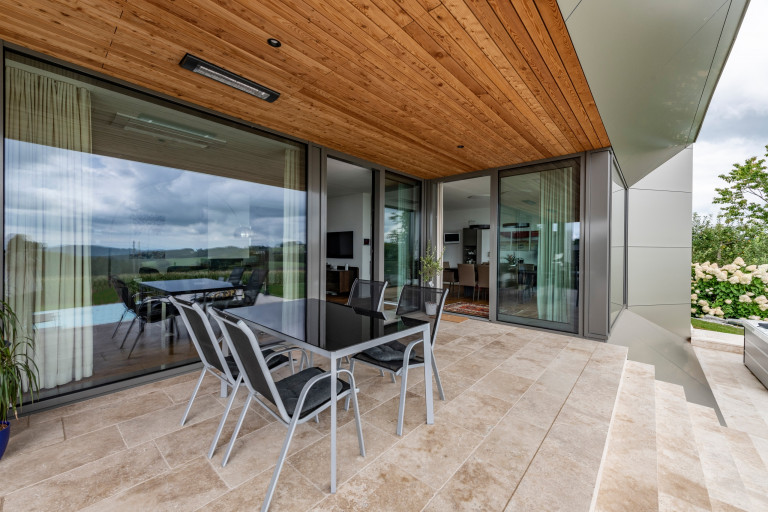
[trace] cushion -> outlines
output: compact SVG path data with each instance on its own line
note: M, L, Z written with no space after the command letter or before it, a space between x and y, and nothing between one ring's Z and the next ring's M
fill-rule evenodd
M404 359L404 354L406 346L396 341L368 349L363 352L366 355L378 361L387 362L395 361ZM413 361L416 357L415 353L412 349L410 356L410 361Z
M288 415L293 416L297 404L302 391L306 383L312 378L325 372L321 368L313 367L304 370L298 373L285 378L275 383L278 392ZM314 385L306 397L301 413L301 417L303 417L330 401L330 385L331 379L325 378ZM336 389L339 394L349 389L349 384L337 378L336 381Z

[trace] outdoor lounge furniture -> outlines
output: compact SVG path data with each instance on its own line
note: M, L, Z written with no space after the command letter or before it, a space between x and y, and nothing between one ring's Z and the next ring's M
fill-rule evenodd
M279 381L274 381L254 333L244 322L217 309L212 309L212 316L219 324L248 391L247 398L222 461L222 466L226 465L251 402L255 401L280 422L287 427L288 431L261 508L262 512L268 509L293 436L297 425L318 417L319 413L331 407L335 412L337 401L350 396L353 402L360 454L365 457L365 450L361 422L357 400L357 390L352 373L345 369L328 372L316 367L308 368ZM349 382L339 379L336 373L343 373L348 376ZM331 456L335 463L335 450Z
M356 279L351 288L346 305L359 309L370 311L380 311L383 303L384 293L389 282L386 282Z
M225 355L216 337L206 314L197 303L180 300L169 296L169 301L176 307L187 329L203 365L202 370L181 421L181 426L185 423L204 378L207 373L220 381L230 390L230 398L224 411L208 453L208 459L212 457L229 413L233 405L236 393L243 381L242 376L232 355ZM295 350L301 350L294 347L289 347L278 350L274 350L270 348L262 348L262 353L270 372L290 364L293 373L293 359L290 353ZM302 365L305 359L305 355L302 351Z
M407 384L407 373L409 369L425 366L425 358L417 355L413 351L416 345L423 342L421 338L404 345L397 340L362 352L353 356L350 365L350 371L354 372L355 363L359 362L389 373L394 377L400 374L401 378L401 389L396 432L398 436L402 435ZM429 352L431 356L431 363L439 394L441 400L446 400L432 350L438 329L445 301L448 291L444 289L406 285L402 290L395 315L406 318L427 319L433 324L428 346L423 347L424 353ZM427 308L430 303L436 306L435 314L431 317L427 313ZM348 402L344 405L348 407Z

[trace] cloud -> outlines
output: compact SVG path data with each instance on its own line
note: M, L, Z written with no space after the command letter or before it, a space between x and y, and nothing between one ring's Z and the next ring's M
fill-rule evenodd
M764 157L768 141L768 38L765 33L765 21L768 17L768 2L751 2L728 60L721 76L709 107L693 152L693 211L713 215L719 213L719 206L711 204L716 188L727 185L717 175L729 172L734 163L741 163L753 156Z

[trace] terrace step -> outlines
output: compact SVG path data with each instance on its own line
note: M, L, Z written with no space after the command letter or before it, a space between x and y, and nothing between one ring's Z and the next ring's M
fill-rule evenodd
M688 403L688 409L692 421L694 433L706 482L712 510L760 510L754 508L730 449L725 429L721 427L713 409L696 404Z
M744 335L731 334L692 328L691 331L691 344L697 347L734 353L743 354L744 344Z
M703 472L683 386L657 381L655 385L656 401L656 411L658 471L659 488L658 493L659 510L663 512L685 510L710 510L711 506L705 477Z
M611 423L604 459L594 501L594 509L599 511L658 510L658 480L656 436L655 371L653 366L627 360L621 382L621 386Z

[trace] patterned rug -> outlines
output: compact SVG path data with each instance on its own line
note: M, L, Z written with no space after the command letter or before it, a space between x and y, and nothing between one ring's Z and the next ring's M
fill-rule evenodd
M489 314L489 306L481 304L474 304L462 302L455 303L444 305L444 311L448 312L481 317L488 318Z

